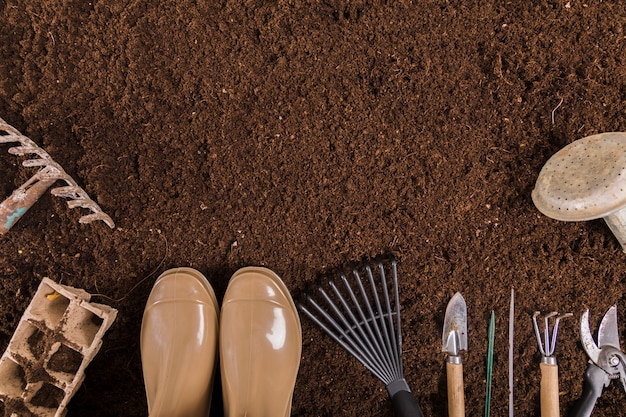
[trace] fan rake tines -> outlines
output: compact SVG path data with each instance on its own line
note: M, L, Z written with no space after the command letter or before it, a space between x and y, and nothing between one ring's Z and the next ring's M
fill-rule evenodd
M361 270L366 273L361 274L356 265L351 268L353 279L349 279L342 270L339 275L340 285L336 284L332 279L328 281L329 291L320 286L318 291L323 301L319 303L307 294L305 304L300 304L299 308L341 346L360 361L363 365L387 386L392 383L403 379L403 368L401 354L402 341L397 270L397 261L391 256L390 261L392 282L388 284L385 272L385 266L381 258L377 257L375 263L379 273L374 273L368 262L363 262ZM390 297L389 284L393 289ZM351 281L357 285L351 285Z

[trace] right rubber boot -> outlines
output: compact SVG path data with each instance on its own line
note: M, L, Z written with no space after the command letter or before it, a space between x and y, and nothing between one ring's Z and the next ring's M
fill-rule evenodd
M141 356L144 380L148 405L149 417L207 417L209 413L216 360L219 317L219 307L212 287L200 272L191 268L175 268L165 272L156 280L145 307L142 323L140 342Z
M239 270L232 276L223 300L220 328L220 365L225 417L288 417L291 412L292 397L300 361L302 346L301 325L296 307L285 284L276 274L267 268L255 267L247 267Z

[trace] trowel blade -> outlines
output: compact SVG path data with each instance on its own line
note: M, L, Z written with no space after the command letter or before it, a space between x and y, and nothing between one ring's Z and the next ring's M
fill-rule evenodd
M467 331L467 310L465 301L461 294L457 292L448 303L445 314L442 339L442 351L454 356L457 356L461 350L467 350L468 346Z

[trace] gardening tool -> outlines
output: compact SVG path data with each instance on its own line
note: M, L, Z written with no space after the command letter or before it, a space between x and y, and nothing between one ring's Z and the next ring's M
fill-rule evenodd
M0 203L0 235L6 233L38 200L56 181L56 179L41 179L38 173L21 186L12 192L10 196Z
M537 310L532 317L534 329L540 351L542 355L540 365L541 376L540 389L540 404L542 417L560 417L559 406L558 367L556 357L554 355L559 324L563 318L572 316L572 313L567 313L559 316L557 312L548 313L544 318L545 323L544 332L544 339L543 344L537 320L541 313ZM551 337L549 330L549 320L554 317L554 324Z
M598 345L594 340L589 325L589 309L582 315L580 327L582 345L590 359L584 375L583 393L570 413L570 417L590 417L597 400L601 395L604 387L608 386L613 379L619 379L622 390L626 391L626 357L620 349L617 321L617 306L613 305L605 314L600 324L598 332Z
M404 377L401 353L401 324L397 269L397 262L394 257L389 257L392 281L388 284L385 272L385 266L381 257L376 257L375 262L379 274L374 273L368 261L364 261L361 266L361 271L365 270L365 278L361 274L356 265L351 267L353 279L349 280L345 273L341 271L340 278L342 289L332 280L328 281L329 291L320 286L318 291L330 313L308 295L303 303L298 305L302 312L310 318L339 344L357 359L380 380L384 383L393 404L396 415L400 417L423 417L422 412ZM392 288L391 294L388 287Z
M531 196L536 208L546 216L563 221L584 221L603 218L626 253L626 176L622 173L626 158L626 132L606 132L576 140L563 148L551 157L542 168Z
M442 339L442 351L448 354L446 363L447 383L448 405L448 413L450 417L465 417L463 370L461 351L467 350L468 343L467 338L467 310L465 301L461 294L457 292L448 303L445 314Z
M495 340L495 314L493 310L491 311L490 322L488 328L488 344L486 370L486 391L485 402L484 417L490 417L491 401L492 386L493 364L493 356Z
M80 208L87 209L92 213L83 215L79 219L79 223L89 223L100 220L112 228L116 227L113 220L106 214L102 210L96 202L90 198L84 189L80 187L72 177L66 173L62 167L52 159L48 153L29 138L23 135L16 129L0 118L0 144L14 144L7 150L10 154L28 157L22 162L23 166L31 168L41 168L29 180L17 189L4 201L0 205L0 235L6 233L17 221L57 180L65 182L65 184L51 189L51 195L68 199L68 207L73 208Z
M514 288L511 288L511 293L509 315L509 362L508 360L509 368L509 417L514 417L514 372L513 374L514 366L514 315L515 311L514 304Z

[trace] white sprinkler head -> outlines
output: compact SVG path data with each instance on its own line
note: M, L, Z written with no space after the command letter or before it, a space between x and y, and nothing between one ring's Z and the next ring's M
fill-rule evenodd
M566 146L551 157L541 170L532 194L533 203L545 216L564 221L583 221L603 218L626 252L626 132L608 132L585 137Z

